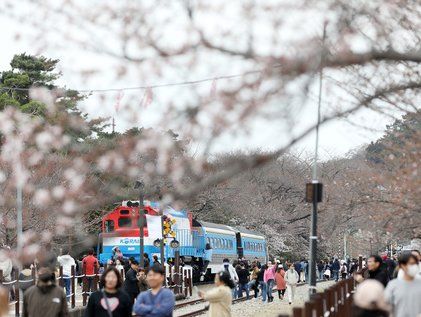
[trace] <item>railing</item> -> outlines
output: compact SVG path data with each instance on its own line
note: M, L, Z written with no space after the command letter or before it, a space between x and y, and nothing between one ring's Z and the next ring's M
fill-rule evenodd
M321 293L314 294L309 301L305 302L304 307L297 307L293 309L293 317L351 317L352 315L351 309L353 302L353 294L355 287L355 283L353 278L347 278L349 279L342 280L330 287L326 289Z
M66 295L69 299L71 309L72 308L76 308L76 300L77 296L82 296L82 306L86 306L89 295L98 289L100 285L98 285L101 274L96 272L95 274L89 275L84 274L76 275L75 266L71 266L71 276L66 276L62 273L64 268L60 267L58 277L56 278L58 285L64 288L65 280L70 279L70 294ZM174 267L165 266L165 286L171 289L177 297L187 297L192 295L192 270L178 265L177 269ZM35 285L37 278L37 273L35 269L32 269L31 274L31 279L25 280L19 280L20 270L15 270L13 275L14 279L10 281L3 281L3 273L0 269L0 286L6 287L14 293L14 300L9 303L10 306L14 306L15 316L20 316L20 308L22 300L20 297L20 290L21 286L27 283L31 285ZM82 291L77 293L77 286L76 282L80 277L82 280ZM89 288L89 278L93 279L91 288ZM125 276L124 271L122 269L121 274L124 280ZM76 311L74 311L75 316L78 316Z

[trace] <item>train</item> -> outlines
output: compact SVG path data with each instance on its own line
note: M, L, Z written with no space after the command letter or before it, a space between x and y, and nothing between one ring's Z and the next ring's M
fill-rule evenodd
M165 262L172 261L175 256L175 250L179 251L180 256L185 264L189 264L193 267L195 276L202 270L206 243L209 243L212 249L212 258L207 268L207 275L215 274L220 270L224 259L229 259L231 263L240 258L244 258L250 262L256 260L263 263L267 261L268 252L266 239L261 233L241 227L235 227L221 224L217 224L199 220L193 217L191 212L184 210L176 210L170 207L161 210L158 203L144 200L143 205L144 223L144 252L148 254L150 260L154 254L160 259L160 248L158 242L162 237L162 228L161 217L164 215L172 220L171 232L173 236L167 238L164 248ZM103 216L101 231L99 235L97 249L98 258L100 263L105 263L112 258L114 247L118 246L125 257L133 257L138 260L140 259L139 201L129 200L123 202ZM177 241L176 245L170 242Z

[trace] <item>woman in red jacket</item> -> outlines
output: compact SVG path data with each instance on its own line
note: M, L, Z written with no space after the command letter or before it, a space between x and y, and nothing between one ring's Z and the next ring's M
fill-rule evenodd
M282 300L284 297L285 292L286 288L286 283L284 278L285 272L282 266L280 266L277 270L277 271L275 275L275 280L277 287L279 299Z

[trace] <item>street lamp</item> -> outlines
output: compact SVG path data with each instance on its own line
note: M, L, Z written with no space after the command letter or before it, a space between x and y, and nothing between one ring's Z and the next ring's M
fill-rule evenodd
M315 154L313 164L312 182L307 184L306 185L306 201L313 204L311 215L310 246L309 269L309 292L310 296L316 293L316 264L317 242L317 204L322 201L322 191L323 185L318 181L317 172L318 155L319 137L319 129L321 118L322 83L323 81L323 68L325 51L326 28L327 22L324 23L323 32L322 51L320 63L319 82L317 117L315 145Z
M139 240L140 252L139 250L140 255L139 262L141 267L144 267L144 256L143 258L144 250L144 207L143 203L144 199L144 184L141 180L137 180L135 183L134 188L135 189L139 190Z

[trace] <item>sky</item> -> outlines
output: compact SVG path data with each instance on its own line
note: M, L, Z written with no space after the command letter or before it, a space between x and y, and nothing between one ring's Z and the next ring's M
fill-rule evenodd
M62 73L60 83L70 88L78 89L117 88L156 84L152 75L150 80L147 75L138 76L135 71L130 70L123 76L119 78L115 77L116 62L112 57L85 50L71 43L67 46L46 45L44 46L34 45L32 36L33 30L28 26L2 15L0 19L0 28L7 32L0 32L0 42L2 46L0 64L0 70L9 69L9 63L14 54L25 52L29 54L41 54L48 57L60 59L59 68ZM367 111L363 111L344 120L337 120L322 126L320 130L319 155L323 160L345 155L351 151L375 140L381 136L385 127L392 120L376 113ZM246 133L241 133L234 135L227 135L219 138L212 151L214 153L257 149L272 150L283 144L287 138L285 128L278 127L276 123L268 124L256 119ZM117 130L123 131L131 126L122 114L114 112L118 93L113 93L108 95L107 99L100 101L95 95L88 98L80 107L93 118L100 116L115 116L116 120ZM174 98L183 98L186 87L154 89L152 103L142 116L140 125L147 127L154 126L156 114L160 112L162 105ZM163 70L164 75L159 78L159 83L206 78L210 78L219 74L204 67L195 71L198 73L178 74L172 70ZM317 96L313 96L310 101L298 114L300 118L299 123L300 127L304 127L314 123L317 117ZM310 156L314 154L315 132L301 141L293 148L294 152ZM231 67L224 66L225 61L221 60L219 70L231 69L221 74L238 73L241 69L241 64ZM86 79L83 74L91 69L97 69L101 70ZM122 104L134 95L124 94L120 96ZM134 98L143 99L143 92L139 92ZM328 98L329 91L324 91L323 99ZM74 31L73 37L77 38L83 36ZM205 83L203 89L209 89L210 83ZM215 89L225 84L218 81ZM326 105L322 105L322 115ZM211 20L207 23L214 23L218 21ZM26 8L16 10L28 10Z

